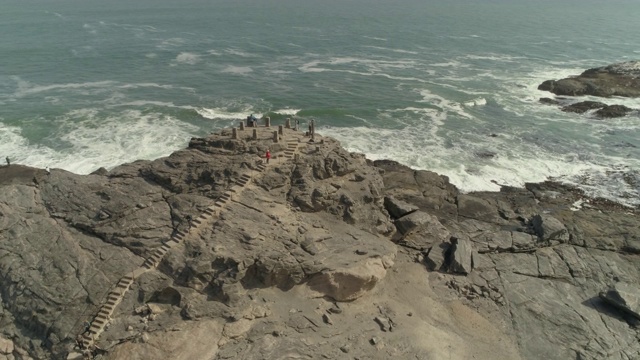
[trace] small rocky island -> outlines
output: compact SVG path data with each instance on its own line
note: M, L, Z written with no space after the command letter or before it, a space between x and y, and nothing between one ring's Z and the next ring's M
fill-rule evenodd
M324 359L625 359L639 359L640 221L637 208L627 208L605 200L586 198L580 191L554 183L527 184L525 188L503 187L500 192L462 194L443 176L427 171L417 171L392 161L370 161L360 154L346 152L336 140L315 134L312 138L287 126L227 129L203 138L192 138L187 148L155 161L140 161L82 176L58 169L47 171L13 164L0 169L0 359ZM267 164L263 156L268 148L273 156Z
M607 98L616 97L640 97L640 61L631 61L590 69L577 76L556 80L547 80L538 86L539 90L548 91L560 96L591 96ZM583 101L562 106L562 111L581 113L596 109L596 116L600 118L608 118L625 116L634 110L620 104L609 105L601 102L589 101ZM561 101L542 97L541 102L546 104L563 105Z

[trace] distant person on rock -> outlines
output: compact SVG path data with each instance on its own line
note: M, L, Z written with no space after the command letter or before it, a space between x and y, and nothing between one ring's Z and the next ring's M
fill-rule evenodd
M268 164L271 158L271 154L269 150L267 150L265 155L266 159L266 163Z
M8 156L6 158L7 166L10 166L10 160Z

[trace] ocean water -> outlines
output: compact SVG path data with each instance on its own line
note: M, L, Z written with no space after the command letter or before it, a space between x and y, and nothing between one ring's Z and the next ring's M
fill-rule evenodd
M250 114L270 116L275 123L295 115L304 126L311 117L317 121L319 133L337 138L349 150L364 153L371 159L393 159L410 166L444 174L463 191L498 190L498 183L515 186L550 179L576 184L593 196L603 196L630 205L640 205L640 116L637 112L620 119L598 120L594 116L563 113L556 107L539 104L538 98L555 96L535 89L542 81L579 73L588 68L640 58L640 2L636 0L540 0L450 0L340 0L314 1L296 0L135 0L55 0L2 0L0 8L0 159L7 155L15 162L41 167L48 166L85 174L103 166L108 168L134 160L159 158L186 146L190 138L233 125ZM640 99L612 98L605 102L640 108Z

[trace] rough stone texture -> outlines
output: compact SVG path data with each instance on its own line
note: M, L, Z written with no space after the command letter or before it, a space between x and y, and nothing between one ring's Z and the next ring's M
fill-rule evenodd
M608 106L606 104L601 102L591 101L583 101L562 107L562 111L566 112L583 113L595 109L600 109Z
M384 204L387 211L388 211L392 218L397 219L402 217L406 215L419 209L417 206L410 204L400 200L396 199L392 196L386 196L384 199Z
M548 80L539 85L538 89L552 92L558 95L580 96L589 95L603 97L619 96L626 97L636 97L640 96L640 61L631 61L587 70L578 76L557 80Z
M615 293L598 294L609 288L617 294L634 293L621 287L637 288L640 277L640 221L637 209L625 208L602 199L589 199L576 189L549 182L485 193L460 194L447 178L428 171L416 171L392 161L368 161L361 155L348 153L334 140L317 135L314 143L287 128L282 141L274 145L270 130L258 128L258 140L251 141L251 133L240 131L238 140L231 140L229 129L189 143L189 147L160 160L135 162L82 177L54 168L49 176L42 170L13 165L0 169L0 339L11 339L11 358L62 359L80 354L74 343L115 283L177 231L182 231L245 173L252 177L242 191L234 191L221 212L203 223L163 257L158 268L138 276L116 309L90 357L144 359L172 358L197 359L335 358L352 358L513 359L640 359L635 317L606 301ZM298 144L296 161L281 158L291 138ZM267 145L274 156L265 172L256 172ZM627 294L622 296L628 308L637 308ZM390 199L403 210L396 212L384 199ZM580 199L583 208L573 208Z
M616 283L610 290L600 293L600 297L608 303L623 311L637 320L640 319L640 287L634 284L622 283Z
M603 118L613 118L622 117L634 110L624 105L610 105L604 107L600 109L595 113L598 117Z
M465 274L470 274L473 268L473 263L472 259L473 253L471 242L465 239L461 239L453 238L451 241L451 245L449 249L449 259L446 259L447 263L446 265L449 272Z
M535 215L531 220L534 232L538 236L539 240L547 242L556 241L564 243L569 242L569 234L565 226L557 219L549 215L544 214L540 215Z

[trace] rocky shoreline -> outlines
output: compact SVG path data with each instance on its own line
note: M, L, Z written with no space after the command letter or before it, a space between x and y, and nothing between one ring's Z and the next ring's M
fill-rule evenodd
M634 359L640 356L638 317L640 234L639 210L601 199L589 199L579 190L551 182L527 184L525 188L503 187L500 192L460 193L445 177L428 171L417 171L390 160L370 161L360 154L346 152L335 139L316 135L314 141L296 130L262 127L237 131L228 128L205 138L192 138L188 148L161 159L136 162L82 176L54 168L51 172L13 164L0 170L0 359L161 358L192 359L336 358L567 359ZM262 156L267 148L274 156L267 165Z
M548 91L563 97L558 100L547 98L541 98L539 102L550 105L561 105L562 111L569 112L584 113L590 110L596 110L595 115L599 118L609 118L622 117L635 111L623 105L616 104L610 105L601 102L585 101L567 104L567 97L592 96L605 98L618 97L628 97L633 98L640 97L640 61L630 61L586 70L582 74L558 80L547 80L538 86L539 90Z

